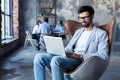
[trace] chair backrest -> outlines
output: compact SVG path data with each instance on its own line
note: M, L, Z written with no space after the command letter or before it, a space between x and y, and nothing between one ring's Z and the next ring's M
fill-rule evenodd
M109 43L109 47L110 45L109 50L109 55L110 55L112 43L114 34L115 22L115 17L113 17L111 21L107 24L104 25L100 25L96 26L104 30L108 33ZM74 33L77 29L82 27L80 23L76 21L71 20L67 20L65 23L65 27L68 34L70 38L71 39L74 34Z
M28 38L29 39L33 40L32 39L30 32L27 30L28 31L24 31L26 32L26 35Z
M96 26L106 31L108 35L109 45L109 54L110 56L111 48L114 36L115 23L115 17L112 18L112 19L108 24Z
M78 28L82 27L80 23L81 22L79 22L72 20L67 20L65 23L65 27L68 34L70 38L71 39L74 34L74 33Z

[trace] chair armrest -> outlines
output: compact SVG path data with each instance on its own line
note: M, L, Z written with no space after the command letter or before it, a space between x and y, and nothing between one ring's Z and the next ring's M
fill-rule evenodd
M89 80L87 79L92 80L98 80L102 75L105 71L107 67L109 61L104 61L98 57L97 56L93 56L89 58L85 61L78 67L77 67L73 73L71 73L71 76L73 80L79 80L77 79L82 80Z

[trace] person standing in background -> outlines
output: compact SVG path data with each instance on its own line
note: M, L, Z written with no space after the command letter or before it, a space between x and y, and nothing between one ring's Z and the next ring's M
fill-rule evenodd
M33 29L32 34L32 39L36 39L37 45L36 46L38 50L40 49L39 44L40 46L39 41L40 35L39 34L39 30L40 24L43 22L40 20L39 19Z

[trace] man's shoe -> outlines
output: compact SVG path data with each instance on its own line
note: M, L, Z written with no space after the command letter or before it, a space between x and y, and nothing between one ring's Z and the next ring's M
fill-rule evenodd
M37 48L39 52L40 48L40 47Z
M40 50L40 47L38 46L36 46L37 50Z

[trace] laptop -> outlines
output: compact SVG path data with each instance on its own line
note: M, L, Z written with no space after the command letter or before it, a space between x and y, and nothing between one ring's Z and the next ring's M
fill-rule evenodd
M66 56L63 44L62 38L60 37L46 36L44 36L44 40L46 47L47 53L48 53L61 56Z

